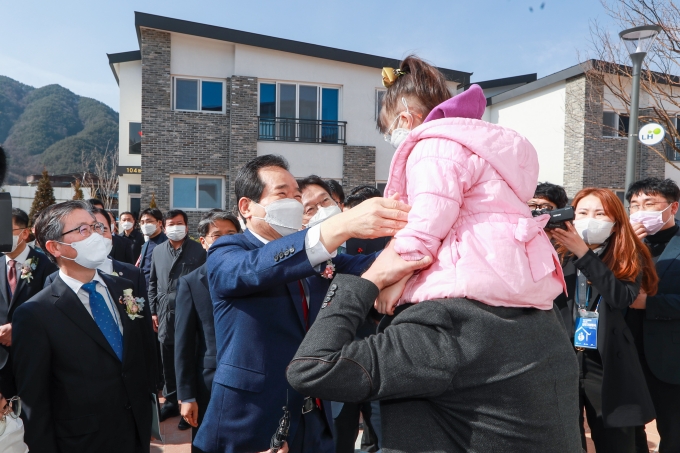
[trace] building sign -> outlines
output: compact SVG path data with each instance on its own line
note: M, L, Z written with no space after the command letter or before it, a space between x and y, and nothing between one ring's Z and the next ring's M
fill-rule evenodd
M663 127L659 124L655 123L650 123L643 126L640 130L639 134L639 138L640 142L646 145L651 146L655 145L661 142L665 135L665 131Z
M117 169L117 174L120 176L130 174L141 174L142 170L141 171L141 166L118 166Z

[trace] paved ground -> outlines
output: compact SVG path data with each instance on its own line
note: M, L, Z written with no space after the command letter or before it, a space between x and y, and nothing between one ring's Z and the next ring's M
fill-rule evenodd
M151 453L190 453L191 430L181 431L177 429L180 418L176 417L161 423L161 432L164 437L164 444L157 442L152 442ZM656 424L653 420L646 428L650 453L657 453L659 438L656 428ZM587 428L588 446L588 453L596 453L590 438L589 430ZM356 447L359 448L361 435L360 431Z

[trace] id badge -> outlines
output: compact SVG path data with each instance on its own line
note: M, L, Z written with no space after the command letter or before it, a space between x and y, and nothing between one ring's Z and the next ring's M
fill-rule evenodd
M576 318L576 328L574 336L574 346L578 348L597 349L597 344L598 318L597 313L587 311L588 317L582 317L580 316Z

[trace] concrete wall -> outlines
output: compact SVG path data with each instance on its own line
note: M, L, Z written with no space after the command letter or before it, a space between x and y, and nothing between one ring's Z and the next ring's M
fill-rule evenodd
M257 155L278 154L283 156L289 161L291 173L297 178L300 178L315 174L323 178L330 179L342 179L343 171L343 145L337 145L313 144L301 143L294 143L259 141L257 144Z
M537 150L540 165L539 180L559 184L563 184L564 139L565 135L565 101L566 85L563 81L550 86L487 107L485 114L485 119L492 123L501 125L515 130L526 137Z
M170 70L173 75L180 76L188 76L225 79L235 74L234 69L235 58L234 53L235 46L227 42L176 33L171 33L171 50L172 56Z
M0 188L0 191L9 193L12 197L12 207L21 209L27 213L29 213L37 190L37 186L29 186L5 185ZM74 190L70 187L64 188L60 187L53 188L55 198L57 203L72 200L74 195ZM88 199L91 198L89 188L82 187L84 199Z

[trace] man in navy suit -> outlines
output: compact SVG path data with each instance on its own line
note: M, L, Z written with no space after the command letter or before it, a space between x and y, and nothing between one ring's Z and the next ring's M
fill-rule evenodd
M178 284L175 311L175 364L177 380L177 396L181 404L180 412L185 421L192 426L192 440L196 436L197 428L202 421L209 401L216 364L216 351L215 332L212 301L209 291L206 265L204 264L196 270L180 278ZM199 239L206 252L220 236L241 233L240 225L236 217L222 210L214 210L201 219L198 226ZM192 451L199 451L193 444Z
M12 371L11 342L13 314L18 307L41 290L47 276L58 269L44 254L36 251L27 245L31 232L28 226L29 219L27 213L17 208L13 208L12 215L13 250L0 256L0 392L8 398L16 395L16 388ZM24 266L30 274L22 273Z
M287 441L290 452L326 453L334 451L330 406L294 391L286 381L285 370L324 302L330 283L329 277L336 273L362 274L375 257L336 255L335 250L350 237L380 237L393 235L406 224L408 206L393 199L376 198L350 211L336 215L315 226L301 231L303 214L300 189L284 158L265 154L254 159L239 170L235 183L235 191L239 212L248 227L244 234L220 237L209 249L208 278L214 308L217 360L211 399L194 443L200 451L212 453L252 453L266 450L283 414L281 407L287 405L290 412L290 427Z
M641 292L626 314L626 321L633 335L646 381L655 407L657 429L660 436L659 453L680 452L680 278L680 229L675 220L680 198L680 187L671 179L647 178L633 183L628 189L626 196L630 204L631 221L636 232L649 248L656 265L659 282L657 295L651 296ZM638 451L648 451L644 426L636 428L636 443Z

